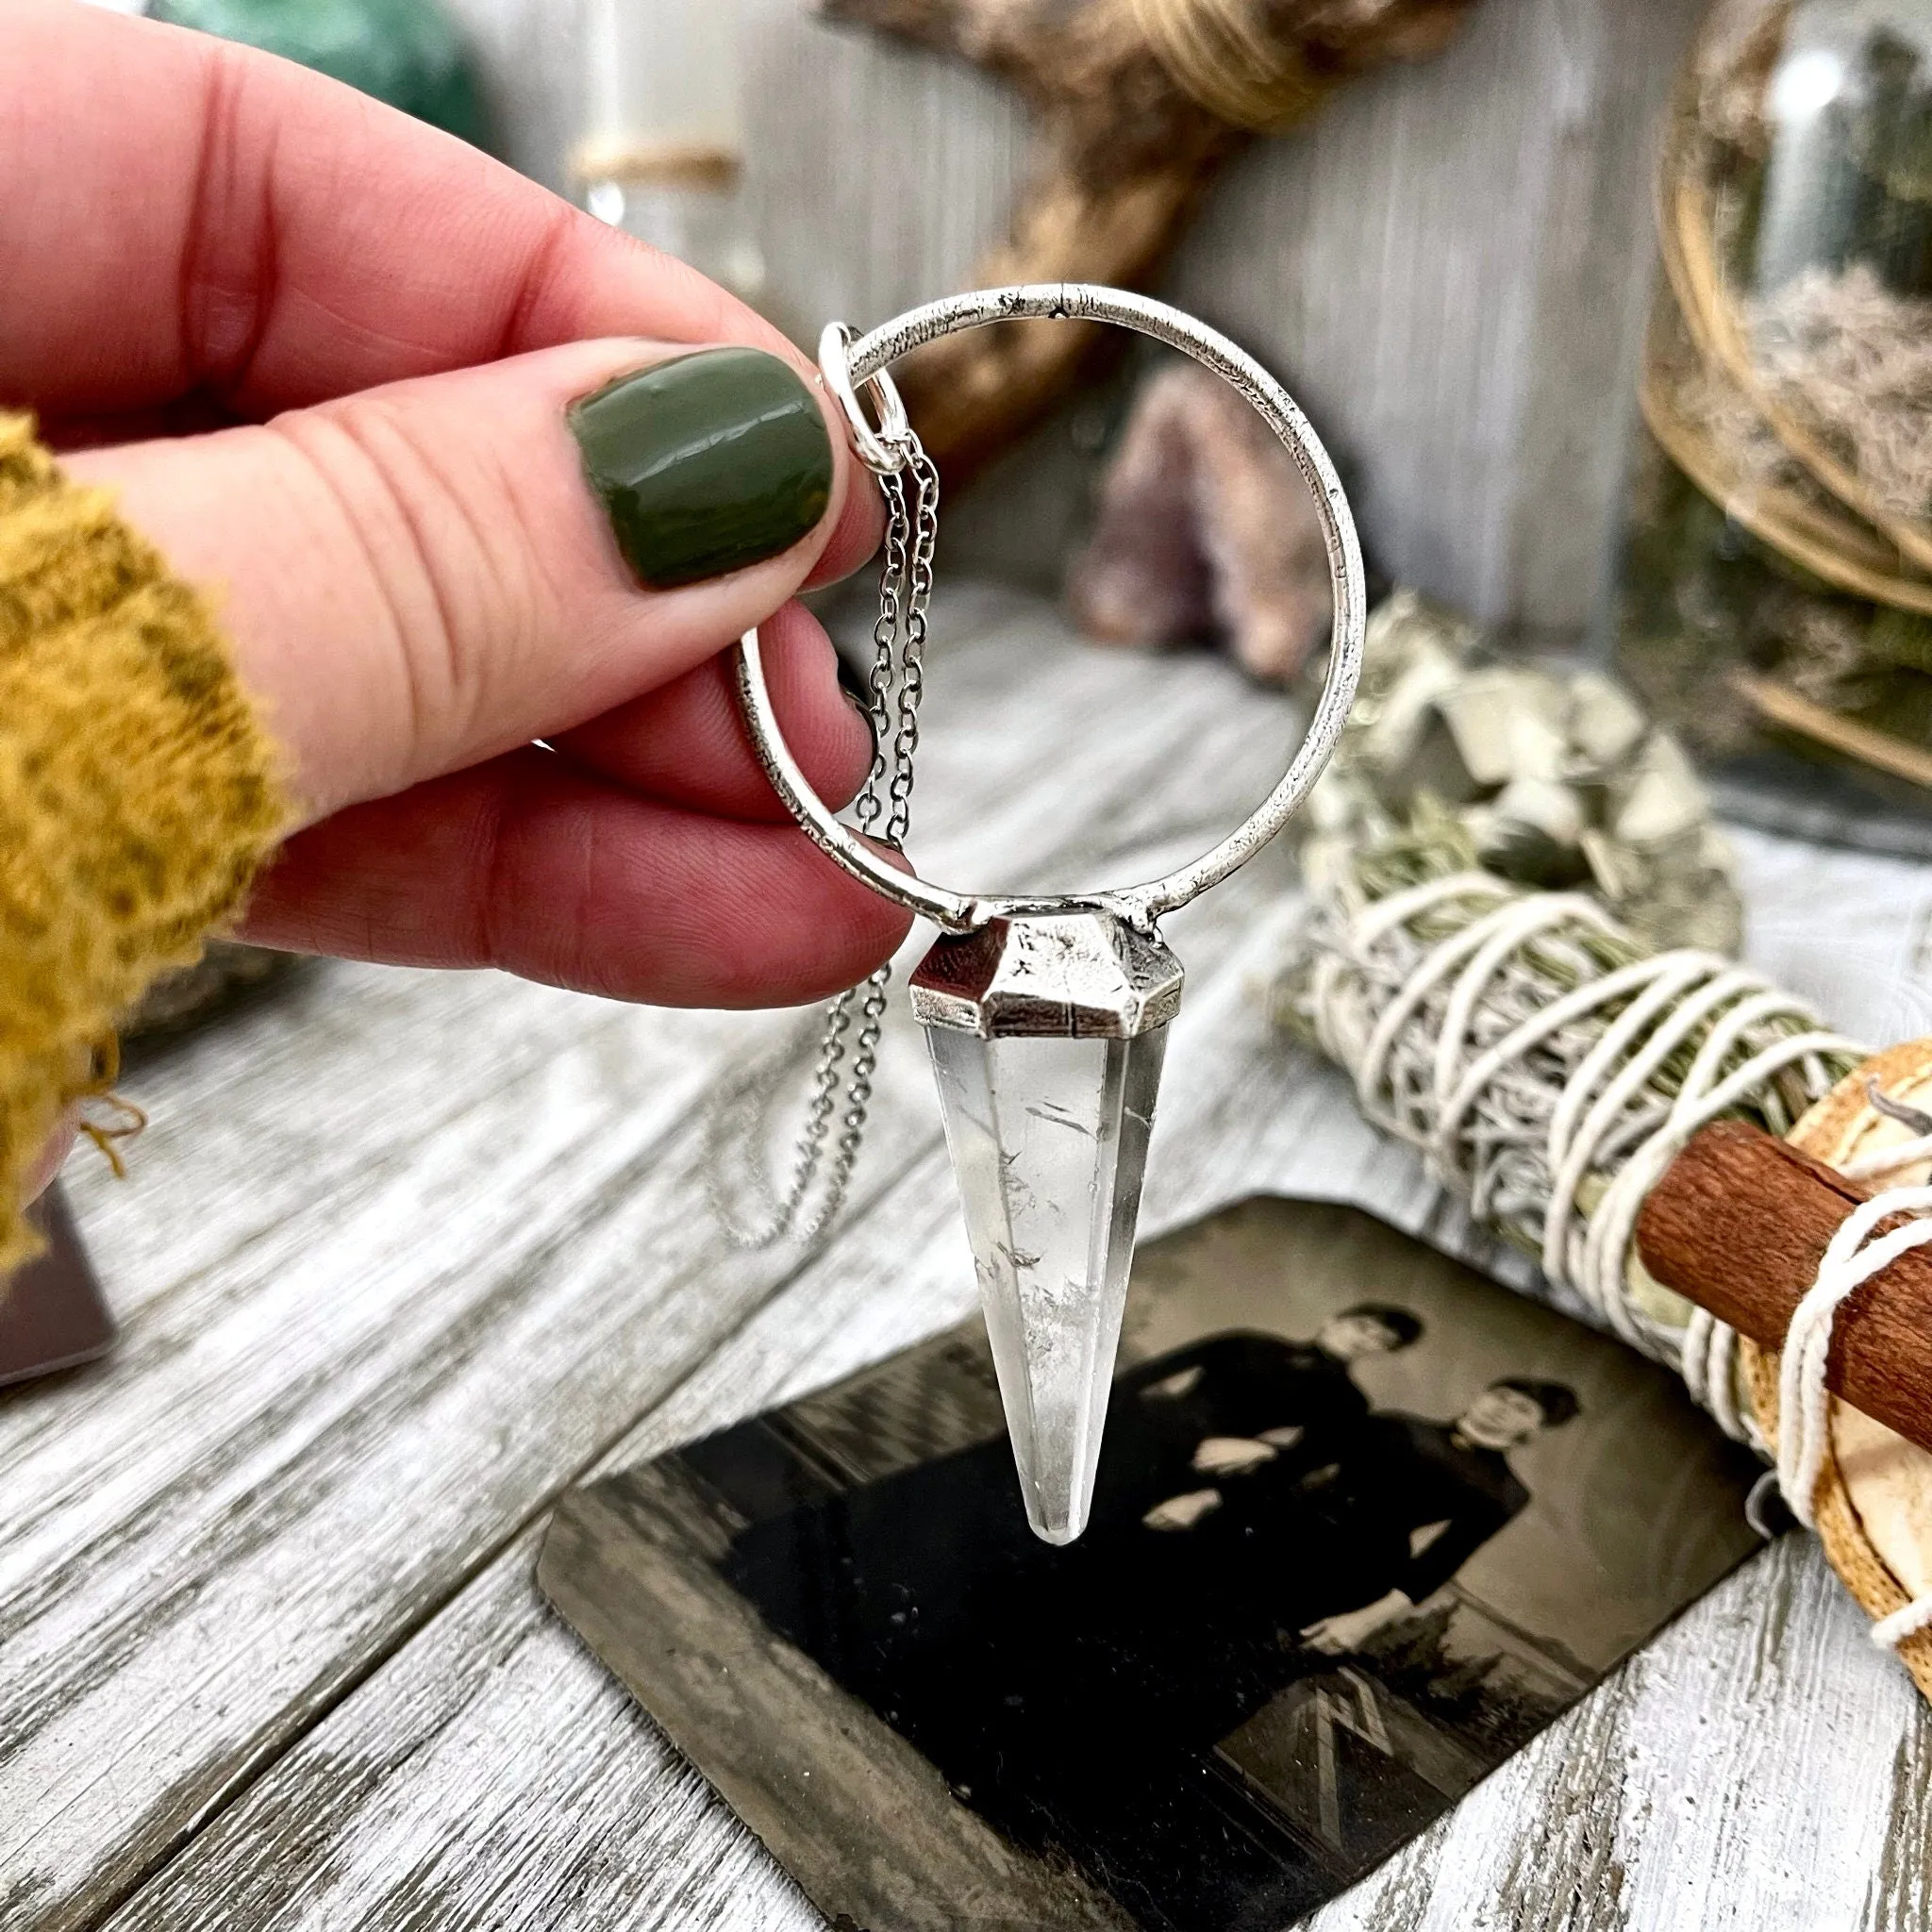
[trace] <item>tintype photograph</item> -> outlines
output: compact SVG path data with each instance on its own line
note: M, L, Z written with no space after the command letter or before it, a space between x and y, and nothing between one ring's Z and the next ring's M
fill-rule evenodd
M1089 1531L1062 1548L1028 1531L984 1334L973 1322L820 1393L572 1493L552 1526L539 1574L553 1602L839 1924L867 1928L1104 1925L1168 1932L1257 1932L1292 1924L1428 1824L1757 1545L1742 1507L1757 1468L1656 1366L1350 1208L1257 1198L1150 1245L1138 1257Z

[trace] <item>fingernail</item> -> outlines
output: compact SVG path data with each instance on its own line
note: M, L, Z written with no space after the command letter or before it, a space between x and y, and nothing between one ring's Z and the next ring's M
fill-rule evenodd
M840 694L863 725L875 756L879 745L878 724L870 704L841 682Z
M810 391L784 360L761 351L728 346L689 354L616 379L572 406L568 417L591 486L606 508L620 548L641 584L659 590L718 576L783 552L809 532L823 518L830 498L834 460L823 417Z

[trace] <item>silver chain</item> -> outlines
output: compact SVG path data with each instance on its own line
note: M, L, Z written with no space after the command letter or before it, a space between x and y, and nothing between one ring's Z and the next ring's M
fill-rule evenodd
M750 1249L770 1246L788 1236L807 1245L823 1236L843 1205L865 1132L891 969L890 959L858 985L840 994L825 1009L804 1123L784 1193L775 1193L763 1171L765 1124L798 1054L796 1046L753 1067L722 1094L708 1122L707 1181L716 1217L735 1245ZM875 744L873 765L853 811L860 831L898 852L908 837L938 521L939 475L910 429L894 438L902 467L878 478L889 514L866 692ZM758 1205L756 1220L747 1222L737 1212L724 1178L729 1166ZM827 1142L836 1114L839 1129L827 1160Z

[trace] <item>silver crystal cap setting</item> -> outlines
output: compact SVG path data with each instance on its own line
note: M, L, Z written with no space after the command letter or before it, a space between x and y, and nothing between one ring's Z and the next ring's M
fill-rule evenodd
M1139 930L1104 910L1073 911L994 921L972 934L941 938L923 959L910 981L913 1012L924 1024L974 1032L983 1039L1028 1037L1131 1039L1167 1024L1178 1008L1184 977L1181 962L1156 933Z

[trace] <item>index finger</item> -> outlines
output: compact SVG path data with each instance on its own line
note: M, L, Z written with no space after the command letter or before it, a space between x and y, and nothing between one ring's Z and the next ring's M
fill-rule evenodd
M744 342L805 360L767 323L685 265L608 227L464 143L291 63L204 35L57 0L0 0L0 403L26 404L50 420L144 409L208 396L250 420L375 386L589 337L638 335L670 341Z

